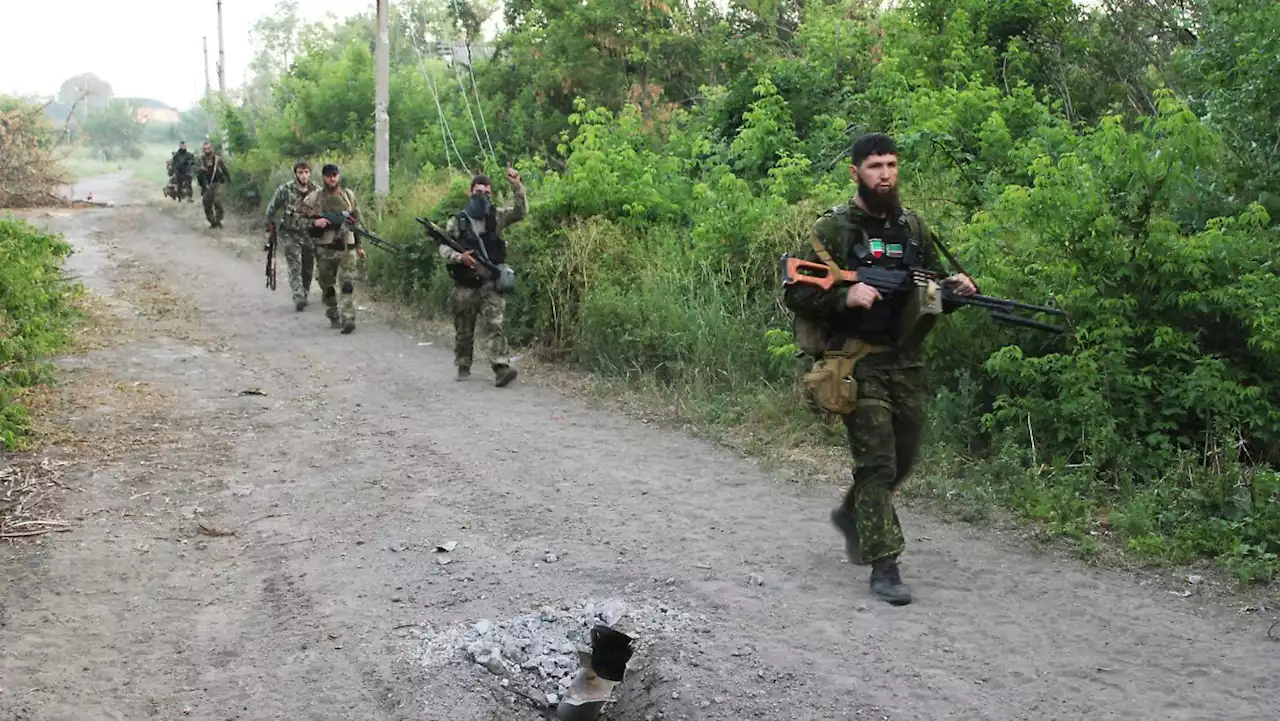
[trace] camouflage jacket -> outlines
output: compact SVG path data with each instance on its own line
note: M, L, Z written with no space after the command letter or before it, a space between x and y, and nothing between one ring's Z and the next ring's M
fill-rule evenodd
M216 154L208 156L201 156L197 165L196 176L202 188L212 184L230 183L229 173L224 160Z
M514 190L514 204L510 207L496 209L497 234L501 234L510 226L526 217L527 213L527 202L523 184ZM454 264L461 263L462 254L442 243L439 247L439 254L447 263ZM457 224L457 215L449 219L444 230L449 237L455 240L460 240L461 235ZM478 235L484 231L484 221L471 219L473 229Z
M280 184L266 208L266 222L275 224L278 213L280 217L277 226L281 232L293 235L305 234L310 220L301 213L301 204L309 194L319 189L313 181L302 187L295 180Z
M180 149L171 156L171 172L178 174L189 174L193 165L195 164L195 157L190 151Z
M914 264L945 276L932 230L915 212L905 209L895 216L883 219L869 215L850 199L849 203L836 206L822 214L811 228L811 235L820 241L840 268L853 270L860 266L853 252L856 246L863 243L879 254L873 264L892 267L905 265L904 249L914 239L918 246L918 255ZM846 303L848 284L837 285L827 290L812 285L797 283L784 288L784 302L794 313L827 326L830 330L878 344L891 342L883 329L894 326L902 305L886 299L877 301L870 309L850 308ZM922 348L902 349L903 360L915 362ZM802 254L807 261L823 263L814 248L810 247Z

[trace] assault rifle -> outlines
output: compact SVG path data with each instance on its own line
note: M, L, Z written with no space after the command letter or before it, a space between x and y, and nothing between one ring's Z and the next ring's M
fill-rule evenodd
M268 223L268 236L266 266L265 272L266 276L266 286L274 292L277 288L277 270L275 262L275 258L277 246L277 228L275 223Z
M342 247L340 239L345 230L349 230L359 238L367 240L373 245L394 254L400 252L397 247L373 234L359 225L358 221L353 217L349 211L331 211L316 216L328 220L328 225L322 229L313 225L309 227L308 231L312 237L318 238L328 231L334 231L334 248Z
M450 247L456 251L464 254L471 252L474 259L482 266L491 272L496 279L496 288L499 293L507 293L514 290L515 280L514 270L507 264L495 264L483 255L483 250L477 254L471 249L466 248L450 237L434 223L427 219L418 217L414 219L421 224L431 238Z
M927 322L929 326L938 314L956 307L971 306L985 308L994 320L1055 333L1066 333L1065 328L1015 314L1014 309L1068 318L1068 313L1058 308L1034 305L978 294L963 296L938 281L935 273L923 269L893 270L867 266L854 271L836 268L833 276L833 269L822 263L814 262L784 254L781 259L781 273L783 286L801 283L828 290L842 283L864 283L876 289L885 299L912 293L913 306L919 304L904 316L902 337L920 331L921 320L926 316L933 316Z

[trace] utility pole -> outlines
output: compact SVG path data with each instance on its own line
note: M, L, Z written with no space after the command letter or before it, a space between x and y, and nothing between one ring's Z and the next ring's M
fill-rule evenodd
M204 62L205 86L205 106L206 124L207 128L206 137L211 139L213 127L212 122L211 84L209 70L209 62L207 36L203 36Z
M219 59L217 65L217 69L219 88L219 98L222 104L227 102L225 75L225 57L223 37L223 27L222 0L217 0L217 14L218 48ZM222 153L226 156L230 156L229 136L224 123L222 135Z
M385 197L389 190L389 120L388 113L389 91L389 59L388 38L389 16L388 5L390 0L377 0L377 28L375 62L375 166L374 187L375 195Z
M223 31L222 0L217 0L217 19L218 41L218 57L217 70L220 94L225 96L226 92L225 77L225 58L223 36Z

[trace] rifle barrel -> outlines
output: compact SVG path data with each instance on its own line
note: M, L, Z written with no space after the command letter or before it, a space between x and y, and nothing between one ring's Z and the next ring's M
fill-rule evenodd
M948 292L955 302L998 310L1018 309L1048 314L1060 317L1068 317L1067 313L1063 309L1046 306L1039 306L1025 303L1018 301L999 298L978 294L962 296L953 292Z
M1056 333L1066 333L1066 329L1061 327L1024 317L1005 312L994 310L989 310L989 316L995 320L1004 322L1016 325L1020 325Z

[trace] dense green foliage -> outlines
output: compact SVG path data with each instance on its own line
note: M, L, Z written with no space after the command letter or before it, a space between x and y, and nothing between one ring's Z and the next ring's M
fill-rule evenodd
M1161 562L1217 557L1245 580L1269 578L1280 550L1280 242L1277 182L1280 8L1269 0L1114 0L1089 11L1066 0L915 0L884 12L861 2L752 1L723 12L701 0L508 1L492 58L468 67L419 58L423 38L473 33L484 11L473 3L420 0L393 4L391 102L392 190L376 228L413 251L398 262L374 256L372 281L431 310L443 304L447 282L411 218L457 209L471 168L499 177L508 158L523 172L533 215L509 234L522 285L508 312L512 337L576 364L662 392L698 421L764 427L776 443L833 432L803 415L793 394L799 371L775 274L779 253L801 251L816 213L849 197L847 147L865 130L891 131L902 145L904 199L931 220L987 294L1058 304L1073 314L1075 334L1067 339L997 325L975 310L954 314L929 339L936 392L928 487L947 497L1006 504L1091 548L1098 533L1118 533L1139 556ZM264 32L264 48L292 48L287 74L254 85L272 89L230 111L243 199L251 203L284 178L293 157L343 161L346 179L370 199L373 118L372 17L301 28L285 4Z
M47 381L49 368L47 362L48 356L64 346L69 339L68 332L77 315L72 302L79 288L61 277L61 262L71 251L71 246L61 237L46 233L25 222L8 217L0 219L0 450L14 450L22 447L29 426L26 410L19 402L22 391Z

